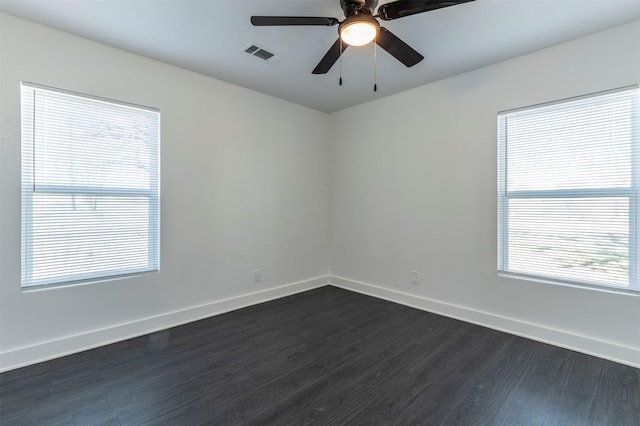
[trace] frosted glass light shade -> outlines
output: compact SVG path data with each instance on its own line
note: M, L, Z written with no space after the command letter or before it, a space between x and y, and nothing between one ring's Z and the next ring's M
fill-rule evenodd
M374 18L368 19L359 18L351 21L345 21L339 30L341 39L350 46L362 46L368 44L376 38L379 26Z

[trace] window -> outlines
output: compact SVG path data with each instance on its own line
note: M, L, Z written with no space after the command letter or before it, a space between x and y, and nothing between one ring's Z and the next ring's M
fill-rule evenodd
M509 275L591 286L603 286L638 291L638 234L640 218L638 212L638 191L640 187L640 142L638 137L639 115L639 92L636 87L617 90L498 114L499 163L498 182L498 271Z
M22 117L22 268L21 279L23 288L98 279L159 269L159 198L158 179L159 111L151 109L62 91L23 82L21 89Z

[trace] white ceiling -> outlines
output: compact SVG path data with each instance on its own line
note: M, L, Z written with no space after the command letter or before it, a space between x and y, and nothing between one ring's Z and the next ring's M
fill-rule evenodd
M343 87L338 85L339 62L326 75L311 75L312 70L337 37L337 27L253 27L249 21L251 15L322 16L344 18L338 0L0 0L0 10L21 17L277 97L326 112L331 112L413 88L418 86L640 18L640 0L481 0L381 23L426 57L422 62L411 68L406 68L382 49L378 49L377 66L378 92L373 93L374 73L373 47L349 48L342 60ZM244 53L243 49L252 41L281 56L283 60L275 65Z

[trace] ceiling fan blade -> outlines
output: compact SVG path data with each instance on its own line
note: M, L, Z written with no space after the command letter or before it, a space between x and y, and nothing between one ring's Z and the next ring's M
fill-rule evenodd
M310 17L288 16L251 16L251 23L255 26L298 26L305 25L328 26L332 26L338 24L339 20L335 18L325 17Z
M381 27L377 38L376 43L390 54L401 62L407 67L410 67L420 62L424 57L396 36L390 31L385 28Z
M328 72L334 64L339 58L341 54L347 49L348 45L345 43L342 44L342 48L341 50L340 43L341 45L339 37L334 44L330 48L312 72L314 74L324 74Z
M397 1L384 4L380 6L377 12L379 18L386 21L400 18L416 14L465 3L470 2L475 0L424 0L420 1L412 0L397 0Z

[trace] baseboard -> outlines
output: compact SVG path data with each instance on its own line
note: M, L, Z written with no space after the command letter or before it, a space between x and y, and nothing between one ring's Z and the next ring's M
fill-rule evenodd
M426 298L341 277L331 276L311 279L216 301L131 322L45 342L33 345L0 352L0 372L6 371L106 345L224 313L323 286L327 284L471 323L598 357L634 367L640 368L640 350L625 346L518 320Z
M430 312L512 334L549 344L635 367L640 369L640 353L639 349L601 340L515 319L427 298L337 276L330 276L329 281L331 285Z
M249 293L155 316L117 325L110 327L69 336L63 338L0 352L0 372L6 371L87 350L195 321L286 296L324 286L328 284L328 277L325 276L288 284L256 292Z

